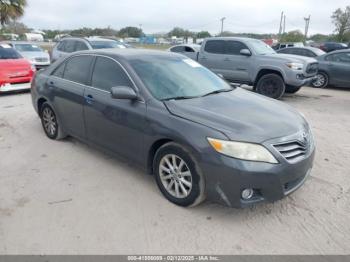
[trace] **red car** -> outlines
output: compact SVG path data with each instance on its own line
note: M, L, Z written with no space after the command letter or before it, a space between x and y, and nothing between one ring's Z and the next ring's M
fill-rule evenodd
M10 46L6 44L0 44L0 92L6 92L18 90L23 90L30 89L31 85L31 81L33 77L35 71L35 67L26 59L22 57L19 53Z

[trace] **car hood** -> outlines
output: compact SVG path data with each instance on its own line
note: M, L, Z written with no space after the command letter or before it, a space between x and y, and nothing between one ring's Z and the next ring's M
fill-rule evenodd
M230 92L221 93L199 98L183 100L172 100L164 102L170 113L176 116L204 125L217 130L225 134L229 139L239 141L246 141L260 143L270 139L292 135L307 128L307 124L303 117L295 110L291 107L282 103L245 90L240 88L237 88Z
M275 53L277 54L273 54L267 55L271 58L278 60L280 60L288 62L294 62L306 64L309 63L316 63L317 61L316 59L308 57L301 56L288 54Z
M33 58L49 58L49 54L45 52L36 51L34 52L20 52L20 54L26 58L30 59Z

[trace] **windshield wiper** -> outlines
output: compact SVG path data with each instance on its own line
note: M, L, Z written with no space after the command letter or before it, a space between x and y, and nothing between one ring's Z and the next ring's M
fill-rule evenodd
M162 99L162 101L177 100L182 100L187 99L198 98L198 96L178 96L174 97L166 98Z
M235 89L233 88L229 89L222 89L213 91L206 94L201 97L210 96L208 95L216 94L224 92L229 92Z

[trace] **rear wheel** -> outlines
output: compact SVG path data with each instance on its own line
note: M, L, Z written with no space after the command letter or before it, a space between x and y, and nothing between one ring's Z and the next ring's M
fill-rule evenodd
M281 98L285 92L286 87L282 77L276 74L266 74L259 79L257 83L256 88L257 93L261 94L265 96L277 99Z
M319 88L323 88L327 87L329 82L329 78L327 74L323 72L318 72L316 76L316 79L310 84L314 87Z
M159 148L154 159L154 164L155 178L158 186L163 195L171 202L180 206L195 206L201 203L204 199L204 182L203 177L198 169L192 156L185 148L178 144L174 143L168 143Z
M62 130L59 124L55 113L51 107L48 103L45 103L41 106L40 111L40 116L43 128L46 134L50 139L54 139L58 140L63 138L66 136Z
M285 91L287 93L294 93L298 92L301 88L302 87L296 87L287 85Z

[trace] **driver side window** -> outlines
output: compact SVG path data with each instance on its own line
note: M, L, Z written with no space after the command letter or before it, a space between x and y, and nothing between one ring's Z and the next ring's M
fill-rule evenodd
M96 60L92 77L92 81L91 86L106 91L110 92L112 87L121 86L127 86L131 87L133 86L128 76L125 72L121 67L121 66L114 61L108 58L102 57L97 57Z

